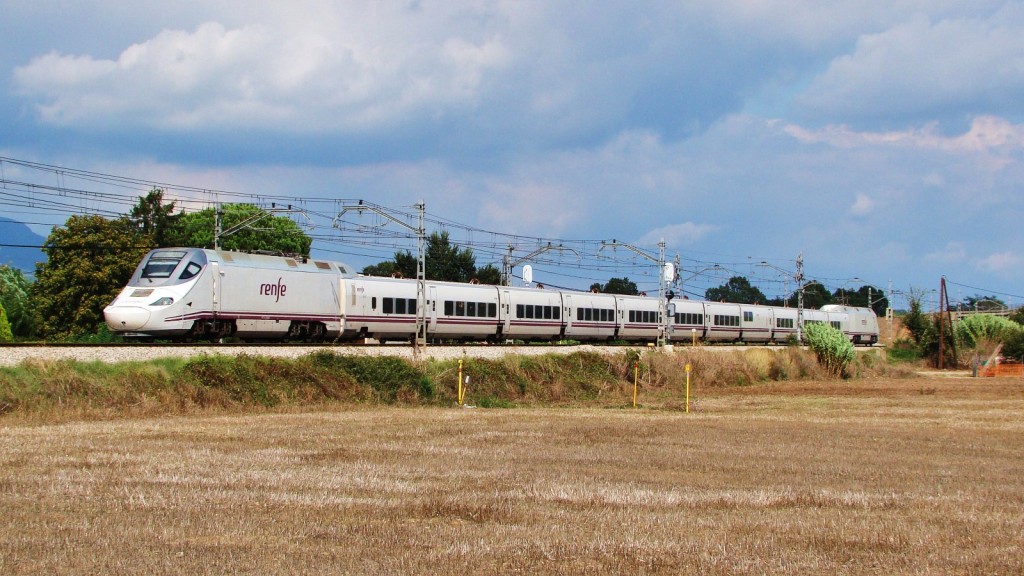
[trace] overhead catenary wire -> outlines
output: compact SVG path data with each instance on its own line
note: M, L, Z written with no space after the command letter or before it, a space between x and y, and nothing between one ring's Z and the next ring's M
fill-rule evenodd
M413 207L385 207L363 200L243 193L84 170L0 156L0 206L12 208L8 213L34 216L31 225L60 227L69 215L98 214L111 219L129 213L139 200L155 188L163 191L163 200L185 213L197 212L224 203L248 203L265 208L275 203L300 207L308 222L304 227L319 252L366 260L389 260L396 252L413 251L415 234L353 215L334 221L338 206L359 201L412 223L418 217ZM499 232L461 223L444 216L426 212L423 217L428 229L450 232L449 242L453 247L472 250L479 266L492 265L499 267L510 249L523 256L546 244L564 247L570 257L554 251L536 257L529 263L547 278L560 278L581 288L607 281L609 276L626 277L648 292L657 284L658 273L650 263L631 255L599 250L608 239L582 239L554 238ZM682 270L706 270L687 282L682 293L703 298L700 290L723 284L735 275L755 279L757 285L778 293L796 291L781 275L758 274L752 257L740 258L708 251L688 250L688 256L677 259ZM844 287L851 279L807 277L805 285L818 282L831 292ZM992 294L1024 299L1016 295L950 282L955 285ZM791 261L764 259L782 264L778 270L792 265ZM655 247L640 247L653 256ZM45 222L47 215L55 220Z

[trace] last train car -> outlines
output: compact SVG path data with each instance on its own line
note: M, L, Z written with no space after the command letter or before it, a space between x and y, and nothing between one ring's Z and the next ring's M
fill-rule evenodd
M138 266L126 287L104 311L105 320L111 330L127 338L185 340L234 336L244 340L269 339L320 340L339 336L343 328L344 279L354 275L345 264L302 257L286 257L192 248L164 248L150 251Z

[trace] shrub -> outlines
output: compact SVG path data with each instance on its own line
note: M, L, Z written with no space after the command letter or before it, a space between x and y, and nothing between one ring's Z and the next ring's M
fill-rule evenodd
M1006 343L1022 332L1022 326L1008 319L988 314L965 316L956 324L955 331L958 344L966 348L975 348L994 347L994 343Z
M815 354L819 363L823 366L830 375L837 377L843 376L846 366L855 359L855 353L853 345L841 331L827 324L821 323L812 323L804 326L804 335L809 347Z

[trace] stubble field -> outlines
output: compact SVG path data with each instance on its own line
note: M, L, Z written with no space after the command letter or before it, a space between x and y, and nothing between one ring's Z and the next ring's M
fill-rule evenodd
M476 573L929 574L1024 573L1024 383L1020 379L915 379L781 383L698 392L692 413L683 413L681 402L661 401L658 408L447 409L399 408L0 426L0 574L165 573L300 573L463 574Z

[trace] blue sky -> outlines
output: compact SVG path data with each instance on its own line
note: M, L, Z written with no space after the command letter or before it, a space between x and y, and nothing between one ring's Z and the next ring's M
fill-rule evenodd
M783 291L785 274L803 253L806 274L833 288L868 284L900 290L937 288L943 274L952 283L951 298L983 293L1024 301L1024 193L1024 3L992 0L825 1L603 2L500 1L131 3L108 1L49 2L5 0L0 30L0 156L195 188L304 198L363 198L383 206L406 207L423 199L430 214L482 230L547 239L611 239L653 251L660 238L680 261L694 291L721 284L733 272L762 281L769 296ZM388 258L393 248L347 252L330 244L330 252L359 266ZM644 279L628 266L573 274L578 284L609 275ZM0 206L4 216L57 224L64 218ZM5 178L18 176L17 166L5 166ZM478 264L486 263L488 252L478 247Z

